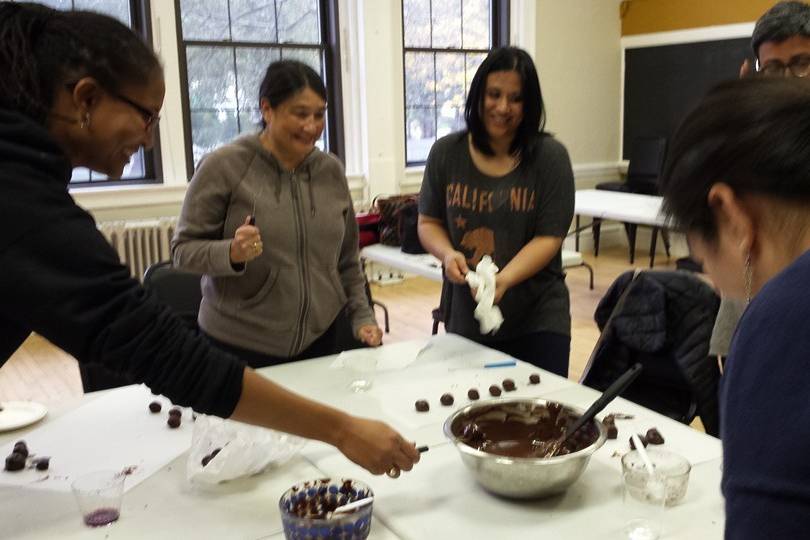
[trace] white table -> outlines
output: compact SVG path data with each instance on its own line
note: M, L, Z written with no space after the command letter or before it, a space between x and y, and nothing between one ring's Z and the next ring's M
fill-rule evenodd
M369 392L354 395L347 387L353 375L345 369L330 368L333 356L264 369L262 373L299 392L355 413L386 421L419 444L431 446L415 469L396 480L371 476L325 444L310 442L296 459L279 468L248 479L235 481L205 492L190 488L184 479L185 454L125 494L121 520L111 526L95 530L83 527L70 494L54 494L37 489L0 487L0 536L26 539L71 538L283 538L277 502L282 492L297 481L328 476L354 477L369 483L376 494L371 539L490 538L619 538L621 509L620 462L613 452L626 450L626 433L656 426L667 439L665 446L688 457L693 465L687 497L680 505L665 512L666 539L722 538L724 519L720 489L720 441L620 398L606 409L637 415L628 425L619 420L620 440L608 442L596 453L580 479L565 494L541 501L515 502L490 495L474 482L440 428L453 408L439 406L439 395L450 390L457 398L456 406L464 406L467 387L475 385L482 389L509 376L518 383L518 390L506 396L540 396L583 406L596 398L594 391L552 374L541 372L542 383L533 387L524 383L537 369L520 361L513 367L490 369L472 367L503 358L502 354L453 335L434 336L417 361L402 370L378 373ZM416 413L412 405L418 397L430 400L431 413ZM23 431L1 435L0 445L25 436ZM61 413L57 410L33 429L46 429ZM91 394L60 412L66 412L98 396ZM105 452L102 436L89 451ZM139 402L132 405L142 410L146 404ZM65 441L65 445L82 443L78 440ZM54 461L58 460L58 450L52 451Z
M432 280L441 282L443 278L442 264L437 258L430 254L409 254L402 252L400 248L381 244L375 244L364 247L360 252L360 257L367 261L371 261L397 269L407 273L415 274ZM590 288L593 289L593 270L583 259L581 253L568 250L561 250L562 268L584 267L590 272Z
M657 196L590 189L575 191L575 249L579 250L579 233L584 227L580 227L580 216L589 216L593 218L594 238L594 251L597 256L599 245L598 238L601 221L607 219L626 223L630 245L630 263L634 263L635 245L635 232L638 225L653 227L650 255L650 267L654 266L654 260L657 236L657 232L661 230L669 254L668 240L666 233L667 222L661 211L663 197Z

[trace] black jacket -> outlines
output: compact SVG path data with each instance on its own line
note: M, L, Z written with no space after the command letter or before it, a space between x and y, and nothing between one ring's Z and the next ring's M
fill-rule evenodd
M716 435L719 430L717 389L719 373L716 363L708 359L709 342L720 299L709 286L693 274L682 271L641 271L634 280L631 270L618 277L598 305L595 314L597 324L604 335L598 342L582 380L583 384L603 390L635 362L642 362L645 371L621 396L681 421L689 421L698 413L707 432ZM614 317L606 331L605 326L615 309ZM627 296L621 298L627 288Z
M231 414L241 394L243 366L234 358L213 348L143 289L120 262L118 256L98 230L91 215L75 204L67 189L71 173L70 163L44 127L18 113L0 109L0 366L15 351L30 332L35 331L84 363L98 363L135 381L145 383L155 392L163 394L179 405L190 406L199 411L224 416Z

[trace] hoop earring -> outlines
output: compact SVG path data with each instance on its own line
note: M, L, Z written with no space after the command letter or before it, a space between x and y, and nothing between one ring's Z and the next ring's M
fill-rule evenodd
M752 294L752 290L753 272L751 262L750 250L746 255L745 263L744 276L744 283L746 298L746 304L750 303Z

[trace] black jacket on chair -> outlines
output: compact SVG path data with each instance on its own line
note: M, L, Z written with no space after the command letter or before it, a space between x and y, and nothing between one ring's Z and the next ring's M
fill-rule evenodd
M719 298L709 286L691 273L679 271L655 271L641 272L634 278L631 270L619 276L599 303L594 317L601 331L606 332L597 344L581 382L596 389L603 390L635 362L641 362L644 367L642 375L621 395L632 401L685 423L691 422L695 415L699 415L708 434L718 435L719 427L717 388L719 379L718 366L708 358L710 336L719 304ZM612 313L614 318L605 328Z

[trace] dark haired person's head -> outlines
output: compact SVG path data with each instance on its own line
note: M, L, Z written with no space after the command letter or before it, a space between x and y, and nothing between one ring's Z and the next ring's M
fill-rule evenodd
M494 155L492 143L510 141L509 150L512 154L526 159L531 152L537 135L544 129L545 119L544 106L538 76L532 59L525 51L514 47L493 48L476 72L471 83L465 107L465 119L475 147L484 154Z
M751 78L721 84L710 92L679 128L673 139L661 179L664 210L676 227L686 232L693 253L726 296L744 297L746 266L763 269L780 257L787 259L810 246L802 247L810 228L810 84L803 80L790 78ZM754 290L758 289L758 275L753 273Z
M311 151L324 130L327 99L326 89L318 73L308 65L294 60L282 60L270 64L261 83L259 98L262 117L262 126L275 151L283 154L294 162L299 161Z
M23 114L45 126L75 166L84 166L114 177L120 176L131 156L141 147L153 145L153 132L164 95L162 68L155 54L136 34L115 19L97 13L80 11L59 11L35 4L2 2L0 8L0 107Z
M784 1L776 4L763 15L756 23L751 42L752 48L757 61L757 73L768 76L782 76L787 75L799 77L810 77L810 4L800 1Z

